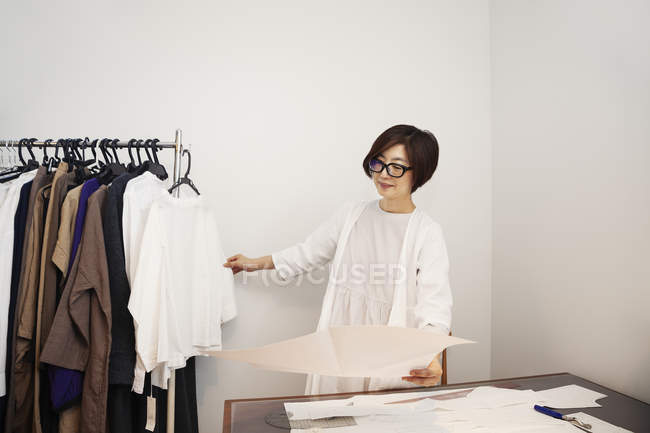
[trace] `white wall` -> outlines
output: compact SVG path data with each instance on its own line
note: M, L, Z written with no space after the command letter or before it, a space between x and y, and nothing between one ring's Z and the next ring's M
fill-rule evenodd
M15 2L3 4L0 46L3 62L0 92L0 138L18 137L115 136L123 138L156 136L163 140L172 139L174 128L181 127L194 155L192 176L202 193L218 208L225 254L264 255L302 240L344 200L377 197L361 168L361 160L380 131L396 123L409 123L432 130L441 144L440 166L432 181L415 194L414 201L443 226L450 254L452 287L455 298L453 333L479 342L475 345L450 349L450 382L490 378L491 231L492 227L488 1L375 2L370 0L353 2L124 2ZM266 288L259 276L245 282L237 276L240 316L224 328L224 345L228 348L256 346L314 331L325 284ZM199 358L197 370L200 428L204 432L221 430L223 399L303 393L304 376L260 371L247 366Z
M504 1L491 1L494 177L494 243L492 375L498 377L568 371L643 400L650 401L650 222L650 55L649 1Z

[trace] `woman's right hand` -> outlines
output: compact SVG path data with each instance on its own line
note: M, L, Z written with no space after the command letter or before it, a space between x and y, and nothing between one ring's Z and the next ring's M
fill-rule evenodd
M232 269L233 274L236 274L243 270L249 272L265 269L274 269L273 263L270 255L258 258L249 258L241 254L237 254L228 258L226 263L222 265Z

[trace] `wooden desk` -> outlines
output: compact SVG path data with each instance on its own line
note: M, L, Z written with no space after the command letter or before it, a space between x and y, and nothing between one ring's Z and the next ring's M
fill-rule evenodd
M516 389L525 389L540 390L572 384L578 385L607 395L607 397L597 401L603 406L599 408L566 409L558 411L564 414L580 411L637 433L650 433L650 405L630 397L568 373L558 373L554 374L454 384L432 388L412 388L399 391L388 391L370 392L365 394L381 394L399 392L409 392L464 388L482 385L491 385ZM264 418L268 413L284 411L283 403L287 401L309 401L340 398L344 398L361 393L351 393L347 394L333 394L308 397L302 396L281 397L253 399L226 400L224 406L224 418L223 433L276 433L289 431L266 424ZM581 430L576 429L576 433Z

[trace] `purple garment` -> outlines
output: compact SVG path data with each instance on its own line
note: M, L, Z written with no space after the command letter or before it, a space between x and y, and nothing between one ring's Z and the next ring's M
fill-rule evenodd
M48 374L50 381L50 393L53 409L56 411L61 411L80 401L82 391L83 377L83 372L50 365L48 365ZM69 260L67 276L69 275L80 243L85 219L88 198L100 187L100 183L96 178L92 178L83 184L81 191L76 218L71 253Z

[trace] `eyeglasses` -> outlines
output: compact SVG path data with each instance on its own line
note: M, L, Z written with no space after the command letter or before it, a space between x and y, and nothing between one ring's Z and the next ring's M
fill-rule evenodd
M408 167L397 163L392 163L386 164L380 160L376 159L371 159L369 163L369 168L370 172L381 173L385 167L388 175L392 177L397 178L402 177L407 171L412 169L412 167Z

